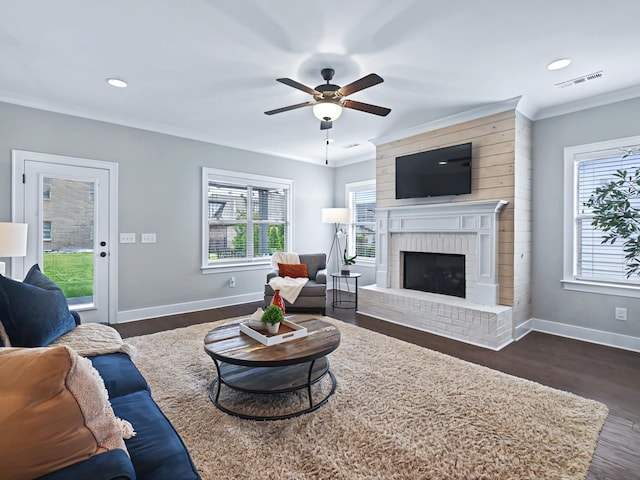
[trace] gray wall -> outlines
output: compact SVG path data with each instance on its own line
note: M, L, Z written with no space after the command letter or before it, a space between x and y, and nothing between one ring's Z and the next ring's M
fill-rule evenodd
M640 299L563 290L561 283L563 264L563 151L565 147L602 141L640 134L640 97L629 101L616 103L534 122L533 127L533 206L532 316L535 318L627 335L640 337ZM614 319L614 307L628 308L628 322L622 322Z
M335 190L334 201L336 207L346 207L345 189L345 185L349 183L376 179L376 162L374 157L373 159L337 168L334 181L334 192ZM373 263L369 264L358 263L350 270L363 274L359 281L359 286L375 284L375 266ZM335 270L335 263L329 264L334 266L333 270Z
M224 299L260 292L264 278L264 270L235 272L237 287L229 290L227 284L229 273L202 275L200 271L200 178L202 166L294 178L294 249L301 252L327 251L331 241L332 227L320 222L322 207L345 205L344 188L346 183L375 178L375 159L334 169L136 129L0 103L0 221L10 221L11 175L11 148L115 162L119 164L119 232L157 232L158 243L150 245L120 245L119 270L119 311L212 299ZM640 299L567 291L562 289L563 171L563 147L639 134L640 99L629 101L533 122L533 258L532 317L633 336L640 336ZM363 274L360 285L374 283L374 269L359 265L353 269ZM615 306L627 307L629 321L623 322L613 320Z
M122 311L220 298L222 303L234 303L233 297L262 292L267 269L203 275L200 270L201 258L201 167L206 166L229 170L289 178L294 179L294 250L301 252L326 252L331 241L332 228L321 223L321 208L334 205L334 169L330 168L147 131L7 104L0 102L0 221L9 221L11 213L11 149L18 149L119 163L119 232L134 232L138 234L138 243L119 245L119 272L118 311ZM139 244L139 234L143 232L156 232L157 244ZM235 275L236 289L228 288L228 278Z

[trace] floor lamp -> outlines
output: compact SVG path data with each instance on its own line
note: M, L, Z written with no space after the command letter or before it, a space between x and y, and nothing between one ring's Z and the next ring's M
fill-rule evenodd
M340 273L340 256L342 251L340 245L339 234L344 233L341 229L341 224L349 224L351 217L351 210L348 208L322 208L322 223L333 223L335 229L332 243L329 254L328 262L334 249L336 249L335 262L336 260L336 273Z
M26 256L27 244L27 224L21 223L0 222L0 258L11 257L22 257ZM0 262L0 274L4 276L6 273L6 267L4 262Z

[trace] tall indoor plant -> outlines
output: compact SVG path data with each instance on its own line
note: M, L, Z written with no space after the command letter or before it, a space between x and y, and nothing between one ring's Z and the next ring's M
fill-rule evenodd
M592 209L594 215L592 226L604 232L601 243L613 244L618 241L622 241L626 262L625 269L627 278L636 275L640 276L640 165L630 172L626 170L619 170L614 174L615 178L606 184L597 188L585 204ZM632 155L640 155L640 146L626 150L622 158Z

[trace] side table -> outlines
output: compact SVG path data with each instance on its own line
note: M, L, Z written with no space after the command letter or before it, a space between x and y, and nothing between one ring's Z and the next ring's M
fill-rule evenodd
M357 311L358 303L358 279L362 275L359 273L351 273L347 274L337 273L331 273L333 292L333 299L331 305L332 309L339 308L355 308ZM344 279L348 290L349 286L348 279L355 279L355 300L342 300L342 292L339 287L340 287L340 279Z

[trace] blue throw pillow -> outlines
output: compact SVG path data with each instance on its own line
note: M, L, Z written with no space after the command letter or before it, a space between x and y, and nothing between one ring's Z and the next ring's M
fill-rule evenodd
M17 347L33 347L46 346L62 335L75 328L76 323L68 308L68 304L64 294L58 286L41 272L39 267L36 263L29 271L23 282L19 282L0 276L0 318L12 346Z

